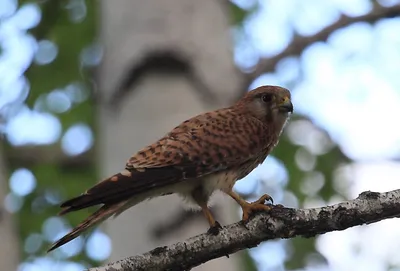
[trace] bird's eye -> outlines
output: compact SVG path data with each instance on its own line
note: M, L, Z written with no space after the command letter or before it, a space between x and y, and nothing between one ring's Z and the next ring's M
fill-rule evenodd
M273 101L272 100L272 95L270 94L264 94L261 96L261 100L266 103Z

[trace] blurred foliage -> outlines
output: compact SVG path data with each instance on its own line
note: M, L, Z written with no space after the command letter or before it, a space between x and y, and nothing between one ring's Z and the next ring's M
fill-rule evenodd
M95 4L91 2L87 3L85 16L82 20L72 21L71 11L66 8L69 1L63 1L58 0L54 1L46 1L41 5L42 15L42 19L38 26L32 30L32 33L38 41L46 39L54 43L58 48L58 53L56 59L47 65L38 65L34 63L29 67L25 74L29 80L31 89L26 103L32 107L45 90L47 92L57 88L61 88L73 82L82 80L84 70L80 69L82 65L80 57L83 49L94 42L96 22ZM82 106L73 108L82 112L70 112L66 118L75 116L82 117L90 113L91 107ZM50 76L52 80L42 80Z
M48 94L57 89L63 89L71 84L79 84L84 92L90 90L89 78L84 75L90 72L89 68L84 68L81 59L82 51L93 43L95 38L97 22L97 2L91 1L82 1L82 17L77 19L71 6L72 1L50 0L46 1L20 1L19 6L34 3L41 8L41 22L35 27L29 31L38 42L47 40L55 44L57 51L56 59L47 64L41 65L33 61L24 74L29 81L30 89L26 104L32 109L43 111L50 111L41 102ZM18 159L9 159L8 169L11 174L16 169L24 166L31 170L37 181L37 185L34 191L25 197L23 206L16 217L18 221L20 237L23 245L28 236L33 233L44 234L43 224L56 215L59 210L58 206L59 202L69 197L79 194L98 179L93 155L89 155L79 164L68 165L64 161L75 157L69 157L65 154L51 161L42 162L39 158L26 166L18 163ZM92 101L87 99L72 104L68 111L60 114L52 112L61 122L62 128L62 134L58 141L50 146L42 146L43 149L52 150L62 155L61 144L61 139L65 131L71 126L79 122L88 125L93 131L95 121ZM43 237L44 242L38 251L31 254L22 249L22 259L29 260L43 255L51 242ZM84 212L64 217L66 226L76 225L88 214ZM99 263L90 258L83 252L70 259L88 265L99 265ZM15 156L15 152L24 155L28 155L17 151L18 147L5 145L5 156Z

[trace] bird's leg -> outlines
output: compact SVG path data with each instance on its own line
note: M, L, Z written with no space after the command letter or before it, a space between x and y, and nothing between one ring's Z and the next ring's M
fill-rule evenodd
M218 221L215 220L210 210L206 204L199 207L203 208L202 209L202 211L208 222L210 226L209 230L208 231L209 234L216 235L218 234L220 229L222 228Z
M218 221L215 220L210 210L207 205L208 197L204 197L201 187L197 189L195 189L192 193L192 197L201 208L204 215L208 222L210 226L208 233L213 235L217 235L218 234L220 229L222 228Z
M257 201L251 202L250 203L241 198L238 194L230 190L227 194L231 196L241 207L243 212L242 218L243 222L248 220L251 213L255 211L267 211L271 210L271 207L267 205L264 205L267 200L273 202L271 195L265 194L259 198Z

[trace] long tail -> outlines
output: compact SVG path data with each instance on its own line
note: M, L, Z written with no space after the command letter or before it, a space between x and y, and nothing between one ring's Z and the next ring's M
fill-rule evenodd
M110 177L97 184L89 189L81 195L63 202L60 207L63 208L59 214L62 215L97 205L103 204L103 206L96 211L76 227L69 233L53 244L48 251L49 252L79 236L82 232L102 222L113 215L116 216L131 207L148 198L165 193L161 188L174 183L182 179L177 169L168 167L166 168L140 170L142 171L133 170L129 171L125 170Z
M137 171L133 170L129 171L125 170L110 177L97 184L81 195L71 199L61 204L62 211L58 214L63 215L75 211L87 208L95 205L117 203L158 189L175 183L182 180L182 172L175 168L167 167L167 168L145 169L147 170Z
M70 232L60 239L54 243L52 245L47 251L47 253L59 247L76 238L84 231L102 222L114 214L118 212L122 206L126 204L126 201L115 204L109 205L105 205L96 211L86 219L83 221Z

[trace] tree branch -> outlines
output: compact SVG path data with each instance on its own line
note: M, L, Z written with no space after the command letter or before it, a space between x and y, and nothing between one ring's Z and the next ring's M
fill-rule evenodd
M89 269L88 271L115 271L160 270L187 270L213 259L231 254L242 249L254 247L264 241L279 238L291 238L296 236L311 237L329 232L343 230L355 226L372 223L389 218L400 217L400 189L389 192L381 193L368 191L361 193L357 199L352 200L321 208L303 209L294 209L275 206L269 213L258 213L244 226L242 222L235 223L224 227L216 237L205 233L188 239L169 246L159 247L144 254L130 257L107 265L107 266Z
M353 17L347 16L342 14L336 22L324 28L312 36L305 36L295 35L291 42L277 55L267 58L261 58L254 68L254 71L248 74L247 86L255 79L264 73L273 72L278 62L283 59L290 56L298 56L310 45L316 42L321 42L326 41L333 32L339 29L350 25L357 22L364 22L373 23L379 20L379 19L397 17L400 13L400 4L387 7L380 6L379 4L375 3L373 9L368 13L364 15Z
M30 145L15 147L7 146L6 151L5 150L7 163L11 167L31 167L40 164L55 163L60 165L64 167L86 167L93 163L94 152L93 148L85 152L75 156L69 156L63 152L59 145L55 144L50 145Z

